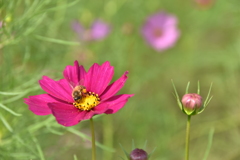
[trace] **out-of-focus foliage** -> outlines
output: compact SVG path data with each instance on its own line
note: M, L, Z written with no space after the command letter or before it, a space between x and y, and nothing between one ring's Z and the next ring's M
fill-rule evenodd
M46 75L56 80L62 78L62 71L66 65L72 65L75 59L87 68L96 62L102 63L108 60L115 68L115 79L128 70L129 78L122 92L135 95L121 111L113 115L106 115L95 118L96 138L99 143L97 149L97 159L112 160L124 155L118 144L120 143L130 152L132 138L140 147L147 139L148 143L146 151L150 151L157 147L150 159L154 160L167 160L183 159L184 152L186 116L179 109L174 98L171 79L173 79L180 95L184 95L186 83L191 80L190 93L196 91L198 79L201 83L201 95L206 98L210 84L213 82L212 94L213 98L204 112L192 118L190 149L190 159L202 160L208 144L209 131L213 128L215 129L208 158L212 160L227 159L236 160L240 158L239 150L240 142L240 106L239 93L240 85L240 29L239 8L240 2L236 0L228 1L216 0L212 5L203 7L198 5L195 1L143 0L110 0L100 1L78 0L33 0L0 0L0 19L3 23L0 29L0 158L4 160L34 159L38 160L71 159L89 160L91 156L91 146L88 139L90 135L89 122L85 121L73 127L67 128L61 127L52 116L35 116L23 102L22 98L32 95L45 93L39 88L38 81L42 75ZM141 34L140 30L147 17L159 11L164 11L174 15L178 18L178 27L181 32L180 38L173 47L163 52L157 52L147 44ZM111 25L111 32L106 38L99 42L83 43L79 41L78 37L71 27L71 23L75 20L79 20L87 29L98 17Z

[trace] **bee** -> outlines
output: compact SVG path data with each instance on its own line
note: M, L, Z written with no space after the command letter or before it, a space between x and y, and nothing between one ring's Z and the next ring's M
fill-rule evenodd
M87 92L86 88L84 87L86 86L79 85L74 87L72 92L72 96L75 102L76 101L82 99L82 98Z

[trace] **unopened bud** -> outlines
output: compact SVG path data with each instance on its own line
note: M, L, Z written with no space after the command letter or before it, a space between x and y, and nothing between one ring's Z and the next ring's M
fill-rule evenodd
M130 160L148 160L148 156L147 152L141 149L139 149L137 148L133 150L130 155Z
M182 102L183 108L185 112L190 114L196 110L200 109L202 105L202 98L199 94L193 93L189 93L191 94L185 94L182 99Z

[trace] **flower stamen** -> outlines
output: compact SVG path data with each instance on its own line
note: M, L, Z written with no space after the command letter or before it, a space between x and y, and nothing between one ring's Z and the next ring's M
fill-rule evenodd
M73 104L74 106L79 109L84 111L88 111L95 107L96 106L100 103L100 99L97 93L96 95L94 92L88 92L83 96L81 97L83 98L76 100Z

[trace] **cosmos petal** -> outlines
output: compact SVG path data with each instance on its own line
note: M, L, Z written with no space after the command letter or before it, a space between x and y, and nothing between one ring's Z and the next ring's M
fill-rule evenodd
M76 87L74 86L79 85L80 81L83 80L84 80L86 73L86 72L83 66L79 66L78 61L75 61L74 64L74 66L72 66L68 65L63 72L63 74L65 78L70 84L71 85L73 86L71 87ZM81 82L84 83L84 82L85 81Z
M69 127L67 126L72 126L77 124L81 121L81 117L82 117L86 114L85 111L82 111L76 108L71 104L61 103L57 102L55 103L48 103L49 108L52 110L52 113L55 117L58 123L64 126Z
M129 95L125 94L123 95L118 95L110 98L109 100L102 103L92 109L93 110L87 111L82 111L77 109L71 105L66 104L59 104L53 103L49 104L49 106L52 110L52 111L58 122L59 123L65 126L71 126L76 124L83 120L86 120L91 118L95 115L106 113L107 114L111 114L115 113L123 107L128 100L128 98L132 97L134 95Z
M46 76L43 76L41 81L40 79L39 82L39 83L42 89L51 95L66 102L72 102L73 100L71 94L71 92L69 92L69 85L66 83L63 82L66 80L55 81L51 79Z
M40 94L42 95L29 96L29 98L24 98L24 102L29 105L29 110L31 110L34 114L39 115L47 115L52 113L50 108L48 107L47 103L53 102L57 102L58 101L49 95L47 94Z
M108 86L102 94L103 95L100 95L102 101L103 101L109 98L110 97L115 95L124 85L128 77L127 78L127 74L130 72L126 71L120 78Z
M117 95L112 97L106 101L102 102L107 106L107 110L103 113L109 114L111 114L115 113L123 107L130 97L134 96L134 94L124 94L122 95Z
M97 93L97 94L101 95L102 93L110 82L112 78L114 73L114 69L107 60L106 62L101 65L101 66L95 63L89 70L86 75L84 83L88 91Z

